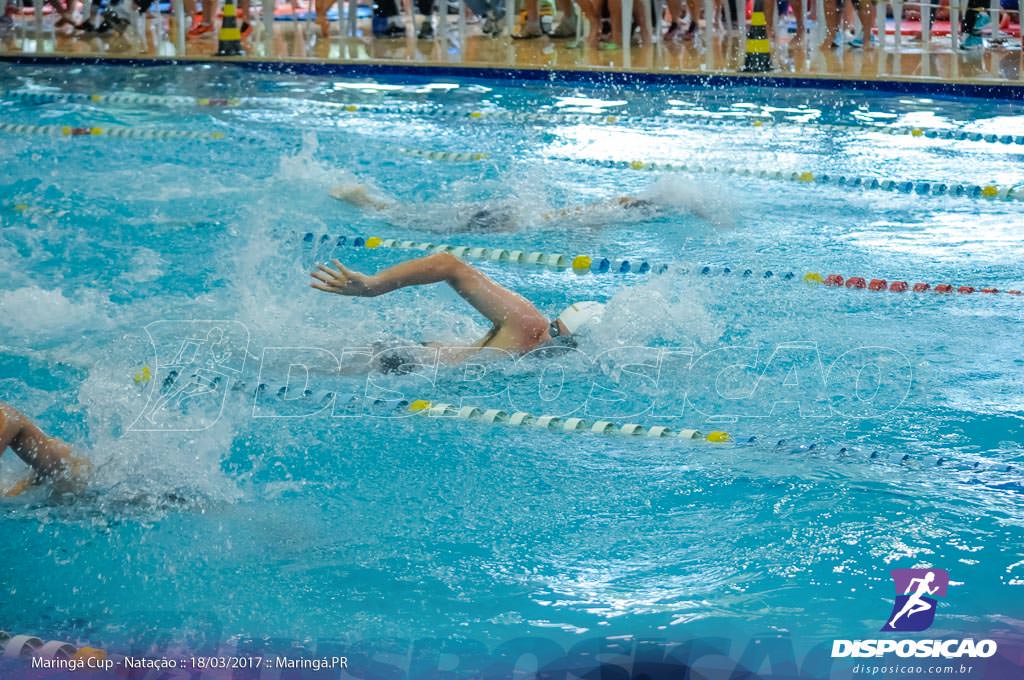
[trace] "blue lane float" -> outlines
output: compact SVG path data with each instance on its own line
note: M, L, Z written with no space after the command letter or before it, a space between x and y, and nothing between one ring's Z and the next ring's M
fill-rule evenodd
M942 196L986 200L1003 200L1024 201L1024 184L998 186L994 184L979 185L971 184L951 184L920 180L898 180L844 175L816 174L810 170L798 171L772 170L763 168L735 167L690 163L650 162L637 160L627 161L604 159L583 159L567 157L552 157L557 161L610 169L649 172L682 172L692 174L717 174L760 178L811 185L828 185L850 189L877 190L910 195L938 197Z
M898 450L890 452L847 444L795 439L778 439L773 443L753 435L739 435L719 430L706 432L696 429L598 419L589 419L474 406L460 406L455 401L370 399L362 395L345 393L327 389L298 389L285 383L269 382L250 382L235 378L228 389L246 401L265 400L263 404L314 406L319 409L334 408L359 408L380 416L427 418L436 422L471 423L489 426L504 426L571 434L618 435L626 438L675 439L714 444L727 444L731 447L757 446L770 449L780 454L860 459L881 464L893 464L905 469L941 468L974 475L1014 473L1016 469L1013 464L957 460L947 456L914 456ZM180 375L173 370L161 383L161 392L166 393L174 387ZM194 374L190 380L205 385L219 386L224 383L219 378L211 382Z
M667 264L653 265L642 257L617 260L586 255L567 256L561 253L522 250L483 246L469 246L376 237L317 235L312 232L306 232L301 235L303 248L310 261L325 261L338 248L344 246L373 250L388 249L415 251L423 253L449 253L466 260L487 261L498 264L533 266L557 270L571 270L578 274L601 274L612 273L645 275L651 273L663 273L669 269Z
M358 101L340 102L321 100L298 100L310 105L335 109L348 113L371 113L389 115L414 115L468 120L525 123L534 122L572 124L633 124L653 126L687 126L703 128L736 128L746 126L756 129L769 130L775 128L810 127L805 124L744 116L712 116L696 117L673 114L639 115L616 112L594 113L571 113L556 111L512 111L505 109L489 109L469 110L440 106L424 106L420 104L384 104ZM297 100L267 97L250 97L232 98L161 95L133 92L99 93L81 93L47 90L5 90L2 99L38 103L85 101L94 103L173 107L228 107L244 105L271 106L281 104L294 104ZM816 128L848 128L897 136L1010 145L1024 145L1024 135L995 134L961 130L897 126L830 124L818 123Z
M535 266L564 271L570 269L577 274L662 275L670 269L666 263L653 264L640 258L615 260L581 254L570 259L562 254L478 246L453 245L378 237L317 235L312 232L294 233L290 238L299 238L302 242L304 267L336 257L338 249L346 247L371 250L384 249L414 250L423 253L449 253L468 260L487 261L498 264ZM728 265L699 265L695 267L673 266L675 272L703 276L737 276L744 279L778 280L788 282L801 281L806 284L840 289L865 289L873 291L905 292L912 289L907 282L873 278L869 281L860 276L847 278L833 274L825 276L815 271L807 271L802 276L792 271L777 272L771 269L761 270L734 268ZM988 300L1008 296L1021 299L1024 295L1019 289L1002 289L984 286L954 286L950 284L935 284L918 283L913 285L912 292L955 293L959 296L977 293L974 298Z

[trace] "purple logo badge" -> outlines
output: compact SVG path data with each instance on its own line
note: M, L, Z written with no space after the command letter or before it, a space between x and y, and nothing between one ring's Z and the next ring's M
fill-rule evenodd
M893 569L891 573L897 595L889 619L880 631L916 632L923 631L932 626L937 606L936 597L946 597L949 580L948 571L933 567L932 569Z

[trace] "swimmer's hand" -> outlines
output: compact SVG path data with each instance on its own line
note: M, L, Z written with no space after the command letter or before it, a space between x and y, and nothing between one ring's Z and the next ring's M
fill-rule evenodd
M377 210L385 210L390 207L388 202L378 197L372 196L366 185L356 183L336 186L330 190L330 196L338 200L363 208L371 208Z
M31 475L17 483L8 489L0 491L0 496L7 497L13 497L18 496L23 493L36 483L35 476Z
M49 478L52 492L57 495L79 494L85 489L93 473L94 468L88 459L78 456L70 456L65 462L61 470Z
M314 282L309 285L314 288L324 292L347 296L364 297L370 297L376 295L373 284L373 277L355 271L347 268L334 258L333 262L334 268L324 265L319 265L318 270L311 273Z

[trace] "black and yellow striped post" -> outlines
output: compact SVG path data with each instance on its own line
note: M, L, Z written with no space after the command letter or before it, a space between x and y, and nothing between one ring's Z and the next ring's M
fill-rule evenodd
M242 54L240 29L237 22L237 14L234 0L225 0L222 15L222 22L219 34L218 50L215 56L238 56Z
M766 19L764 11L764 0L755 0L750 23L747 33L746 50L742 72L764 72L772 70L771 57L771 44L768 38Z

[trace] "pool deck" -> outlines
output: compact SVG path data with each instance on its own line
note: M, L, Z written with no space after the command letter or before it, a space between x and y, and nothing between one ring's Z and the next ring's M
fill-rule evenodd
M925 50L919 37L904 34L898 47L891 32L882 48L825 50L793 48L784 37L774 46L770 73L743 74L744 41L736 35L714 34L706 50L702 40L634 46L628 50L605 51L572 45L573 41L542 38L524 41L482 36L477 25L462 26L451 16L447 37L430 41L417 40L410 29L403 39L373 39L367 19L357 22L357 36L342 36L334 23L332 37L322 38L315 23L272 21L270 30L256 19L253 34L243 42L245 57L214 57L218 45L215 33L184 42L177 40L173 18L150 19L143 39L136 32L85 37L68 35L53 27L55 18L46 17L39 32L32 16L16 18L16 29L0 40L0 59L7 61L54 63L104 61L138 64L215 61L238 62L270 70L344 74L405 72L422 67L424 73L562 80L701 82L725 85L753 78L760 84L882 90L1024 99L1024 53L1015 45L966 53L954 50L949 37L934 37Z

